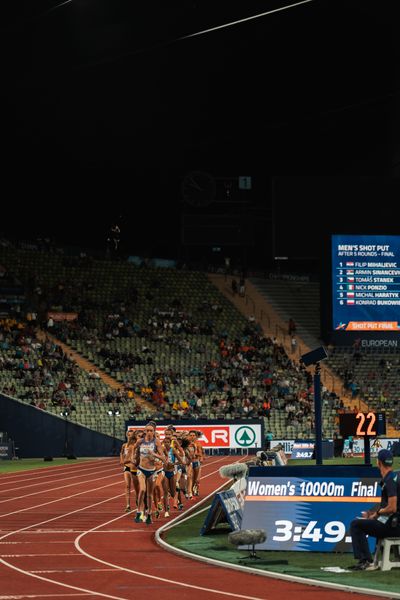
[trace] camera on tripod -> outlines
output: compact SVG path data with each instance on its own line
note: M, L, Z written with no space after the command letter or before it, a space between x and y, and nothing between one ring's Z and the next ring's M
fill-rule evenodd
M257 466L274 466L275 464L276 452L272 451L258 451L256 454L256 462Z

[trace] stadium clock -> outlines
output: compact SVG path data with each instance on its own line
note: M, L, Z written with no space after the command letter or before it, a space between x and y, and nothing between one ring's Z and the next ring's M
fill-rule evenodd
M385 413L380 412L376 413L371 411L367 413L362 412L339 414L339 429L342 437L354 436L355 437L374 437L386 434L386 426Z
M184 176L181 186L182 196L185 201L192 206L201 207L207 206L213 202L216 196L216 183L214 177L208 173L199 171L193 171Z

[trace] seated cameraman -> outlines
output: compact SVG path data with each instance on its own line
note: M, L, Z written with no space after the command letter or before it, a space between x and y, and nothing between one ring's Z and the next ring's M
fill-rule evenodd
M372 559L368 543L367 536L371 536L381 539L389 537L400 537L400 521L399 517L400 505L400 482L398 473L393 472L393 455L389 450L381 449L377 456L377 465L380 470L382 478L380 484L382 491L380 507L377 510L362 512L362 518L357 518L352 521L350 527L354 557L360 561L357 564L351 567L352 570L374 570L378 567L372 564Z

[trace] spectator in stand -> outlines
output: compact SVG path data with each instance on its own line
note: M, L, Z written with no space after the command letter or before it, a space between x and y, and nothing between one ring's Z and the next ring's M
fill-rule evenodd
M110 231L109 236L107 239L107 243L114 254L118 252L120 242L121 234L121 230L118 224L117 223L113 223L110 228Z
M296 325L293 319L291 318L290 317L288 324L288 332L289 336L292 336L295 332L296 334Z
M240 278L239 287L239 295L242 297L246 296L245 295L245 281L244 277L242 277Z
M266 432L265 442L265 446L266 450L270 450L271 446L271 443L273 439L273 434L269 429L267 433Z
M196 412L202 413L201 412L202 407L203 405L203 401L201 397L198 397L196 401Z
M237 282L236 279L232 279L231 286L233 296L235 296L237 294L238 290Z
M266 417L266 418L270 418L271 403L267 397L264 397L264 400L262 406L262 411L263 409L262 415Z

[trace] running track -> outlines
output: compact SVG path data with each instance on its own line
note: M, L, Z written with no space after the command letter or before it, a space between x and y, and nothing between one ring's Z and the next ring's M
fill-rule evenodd
M223 599L276 600L291 596L298 600L321 599L329 594L330 600L354 600L354 594L262 577L201 563L166 552L154 542L154 531L167 520L161 518L151 526L134 523L132 514L124 514L124 484L120 466L115 458L104 458L73 465L8 474L0 476L0 600L47 599L110 598L120 600L134 600L142 596L167 600L219 600ZM201 492L202 498L217 489L222 483L218 470L223 465L236 460L232 457L209 457L202 470ZM357 600L377 597L356 594ZM176 516L178 511L172 511L171 516Z

